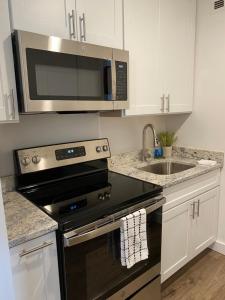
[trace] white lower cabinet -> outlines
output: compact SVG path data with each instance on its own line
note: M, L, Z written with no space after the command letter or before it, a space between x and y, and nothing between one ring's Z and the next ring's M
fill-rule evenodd
M188 262L189 230L190 226L189 213L189 203L184 203L175 208L174 208L163 214L162 239L162 263L161 267L162 271L162 278L163 280L168 278Z
M180 195L177 194L177 198L181 203L184 199L184 202L163 212L162 223L162 262L161 267L162 283L193 258L216 241L218 222L219 198L219 185L194 197L191 196L197 192L193 189L189 196L188 200L184 190L188 190L188 182L185 188L179 192ZM202 187L204 191L204 184L210 177L208 178L203 178ZM198 177L199 185L201 181ZM208 181L205 187L207 187L209 182ZM190 186L193 186L190 181ZM173 201L168 197L171 202ZM212 179L212 185L213 183L213 177ZM174 195L176 194L173 190Z
M218 223L219 199L219 190L220 189L216 188L205 193L194 199L197 209L197 217L193 218L191 224L191 235L192 233L191 240L192 240L190 252L191 256L194 257L202 251L213 243L216 239Z
M50 233L46 235L30 241L10 249L13 280L15 300L60 300L59 276L58 271L58 266L56 242L55 233Z

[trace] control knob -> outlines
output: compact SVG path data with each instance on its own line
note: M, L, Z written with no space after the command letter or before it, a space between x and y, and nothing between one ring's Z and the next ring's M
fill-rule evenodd
M99 200L105 200L105 196L103 194L99 194L98 197Z
M101 151L101 147L99 146L96 147L96 152L100 153Z
M104 152L108 151L108 146L106 145L103 146L103 151L106 151Z
M41 158L37 155L36 155L32 157L32 161L34 164L38 164L40 162Z
M105 198L109 199L111 196L112 195L108 192L105 192L104 195Z
M31 163L29 162L31 162L29 157L23 157L21 161L22 165L27 166Z

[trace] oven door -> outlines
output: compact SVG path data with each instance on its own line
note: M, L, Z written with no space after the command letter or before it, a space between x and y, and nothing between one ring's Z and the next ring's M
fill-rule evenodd
M115 71L113 71L114 65L112 58L112 49L104 47L81 43L73 41L65 40L55 37L51 37L20 31L15 34L14 41L17 58L17 77L20 89L21 107L22 112L49 112L72 111L82 111L113 110L113 89L112 83Z
M149 254L149 258L138 263L129 269L121 265L120 256L120 221L109 224L97 229L79 236L72 238L71 241L67 241L64 251L65 275L65 280L66 300L72 300L77 299L81 300L114 299L113 295L121 294L122 293L121 297L115 299L126 299L143 287L160 274L161 240L161 233L162 209L158 208L147 215L147 230ZM136 280L137 284L132 284ZM148 300L156 300L150 298Z

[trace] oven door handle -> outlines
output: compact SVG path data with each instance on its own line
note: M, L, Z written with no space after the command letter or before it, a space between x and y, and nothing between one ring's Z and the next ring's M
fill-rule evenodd
M93 230L77 235L74 230L74 235L72 234L73 232L69 232L64 234L64 247L70 247L82 243L100 236L111 232L119 228L120 228L121 223L121 219L118 220L113 222L102 226ZM146 211L147 214L151 213L161 207L165 202L164 196L161 200L154 204L147 207L145 207Z

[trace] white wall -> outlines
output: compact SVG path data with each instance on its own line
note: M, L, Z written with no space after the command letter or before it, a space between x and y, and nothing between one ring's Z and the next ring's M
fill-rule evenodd
M213 8L214 1L210 0L198 0L197 27L196 69L195 95L194 106L194 113L187 118L187 116L168 117L166 126L170 129L177 130L179 141L178 143L182 145L199 147L204 149L219 150L225 151L225 63L225 7L216 11ZM221 192L221 198L218 241L225 242L225 173L223 169L221 183L222 187Z
M1 181L0 183L0 267L0 299L11 300L13 299L12 277L11 271L10 260L8 244L8 240L5 221L5 217L1 190Z

